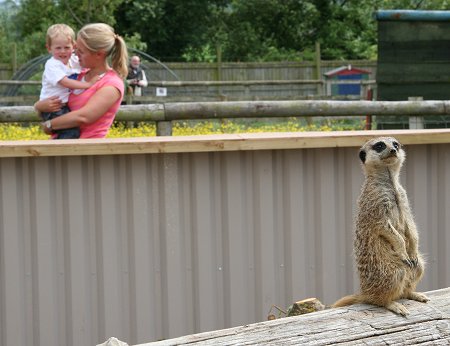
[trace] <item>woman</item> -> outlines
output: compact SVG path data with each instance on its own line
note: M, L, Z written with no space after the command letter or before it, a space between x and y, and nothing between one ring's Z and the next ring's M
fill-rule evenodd
M80 127L80 138L104 138L110 128L124 95L124 85L123 80L127 75L128 54L125 43L121 37L114 33L113 28L106 24L99 23L85 25L78 33L76 43L76 51L80 64L85 70L78 76L78 80L82 80L88 82L97 76L101 77L91 88L84 90L74 90L69 97L68 106L72 111L42 124L46 133L51 134L53 130L57 130L75 127ZM56 112L62 107L61 102L57 97L38 101L35 105L36 110L43 112ZM112 69L108 63L108 57L111 57Z

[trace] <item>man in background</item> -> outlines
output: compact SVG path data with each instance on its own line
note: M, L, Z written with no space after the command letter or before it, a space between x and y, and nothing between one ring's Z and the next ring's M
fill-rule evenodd
M141 66L140 56L132 56L130 60L129 71L127 78L127 82L129 86L132 90L132 96L143 96L143 89L141 88L147 87L148 83L145 73Z

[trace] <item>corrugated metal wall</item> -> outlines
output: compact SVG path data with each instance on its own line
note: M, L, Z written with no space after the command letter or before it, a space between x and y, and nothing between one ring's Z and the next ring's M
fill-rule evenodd
M0 344L5 346L38 345L94 345L113 335L132 344L265 320L272 304L285 308L296 300L314 296L329 304L339 297L357 290L357 280L353 271L352 246L352 222L355 203L363 179L355 148L338 148L174 154L16 158L0 158L1 201L0 205ZM409 194L421 234L421 246L428 259L428 271L419 289L428 290L450 286L450 212L450 144L409 146L407 162L402 179Z

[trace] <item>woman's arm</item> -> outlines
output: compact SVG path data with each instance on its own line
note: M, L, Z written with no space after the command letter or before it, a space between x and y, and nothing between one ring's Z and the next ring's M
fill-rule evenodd
M51 120L51 129L56 130L70 128L93 123L106 113L111 106L121 97L120 91L115 86L104 86L93 94L86 104L81 108L79 109L60 116Z

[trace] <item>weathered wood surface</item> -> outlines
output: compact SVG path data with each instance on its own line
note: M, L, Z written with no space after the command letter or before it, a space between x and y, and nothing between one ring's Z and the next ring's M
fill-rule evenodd
M293 101L241 101L219 102L177 102L121 106L115 120L131 121L169 121L176 120L199 119L281 117L326 116L378 115L450 115L450 101L346 101L312 100L295 100ZM32 106L12 106L10 107L0 107L0 122L19 122L40 121Z
M450 288L426 293L432 299L426 304L413 301L402 301L410 311L410 315L406 318L394 314L385 309L367 305L356 305L345 308L331 309L309 314L253 324L222 330L186 336L168 340L143 344L136 346L155 346L196 345L200 346L245 345L350 345L450 345Z
M0 85L40 85L42 84L41 81L27 80L0 80Z
M352 147L358 147L371 138L378 136L395 136L403 145L418 144L441 144L450 142L450 129L429 129L425 130L378 130L362 131L304 132L269 133L252 133L213 135L144 137L134 138L93 139L51 140L4 141L0 141L0 157L74 156L95 155L138 154L163 153L208 152L254 150L296 149L319 148Z

